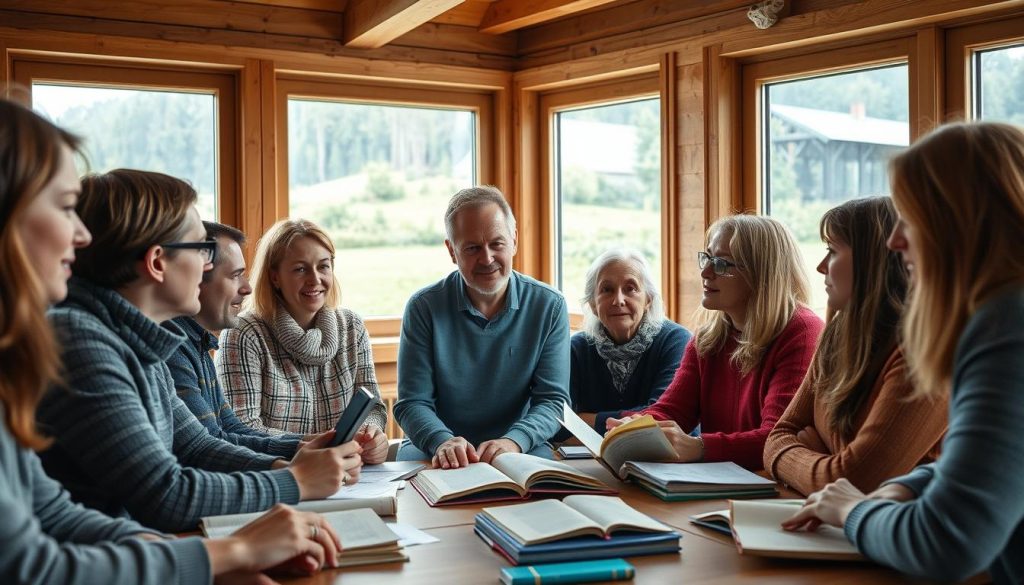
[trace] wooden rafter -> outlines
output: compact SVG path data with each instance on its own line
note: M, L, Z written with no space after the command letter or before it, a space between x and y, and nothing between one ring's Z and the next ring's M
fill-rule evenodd
M369 49L379 48L399 37L462 3L465 0L350 0L344 13L344 26L343 41L346 46Z
M616 0L496 0L487 10L480 24L479 31L491 34L501 34L514 30L534 25L585 10L614 2Z

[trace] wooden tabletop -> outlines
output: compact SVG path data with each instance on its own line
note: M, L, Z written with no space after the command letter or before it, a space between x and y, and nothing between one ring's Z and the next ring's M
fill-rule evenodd
M635 584L688 583L814 584L827 583L843 584L862 583L883 584L919 583L892 570L867 562L822 562L775 559L740 555L729 537L690 524L689 515L728 507L726 500L704 500L689 502L664 502L635 485L619 481L592 459L569 462L575 467L593 474L620 491L619 497L635 508L680 530L682 553L634 557L628 559L636 568ZM328 570L307 578L282 579L283 583L298 585L324 585L328 584L369 585L397 582L419 585L465 583L497 583L500 569L511 565L473 533L474 516L484 505L475 504L430 508L414 488L408 487L399 492L397 521L414 526L440 539L437 543L409 547L405 549L410 559L408 563L396 563ZM791 493L782 493L786 497L797 497Z

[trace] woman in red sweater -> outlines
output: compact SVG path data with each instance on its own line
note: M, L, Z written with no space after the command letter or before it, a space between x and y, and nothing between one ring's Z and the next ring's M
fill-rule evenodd
M765 216L735 215L716 221L707 231L708 250L697 253L703 281L703 293L697 333L688 345L674 379L656 404L620 419L607 419L609 429L636 415L650 414L657 420L678 454L678 462L711 461L733 461L752 470L761 469L765 440L794 395L809 366L823 323L806 305L809 287L802 265L800 252L789 230L778 221ZM687 434L700 425L700 436Z

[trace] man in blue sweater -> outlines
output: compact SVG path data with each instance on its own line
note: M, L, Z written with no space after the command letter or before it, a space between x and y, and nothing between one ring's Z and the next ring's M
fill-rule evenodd
M516 224L509 205L497 188L486 186L461 190L452 197L445 216L447 250L459 270L411 296L403 317L398 360L398 399L394 414L408 437L397 456L404 461L430 459L437 468L458 468L477 461L488 462L503 452L519 452L550 457L551 452L546 442L558 429L562 403L568 400L569 362L569 327L564 297L551 287L512 270L511 265L517 246Z
M209 432L213 436L257 452L291 459L299 447L301 436L292 434L272 435L256 430L240 421L224 397L210 351L219 349L217 338L210 332L236 327L242 302L252 291L245 273L246 266L241 247L245 244L245 235L235 228L218 223L203 221L208 236L217 242L217 250L212 268L204 273L199 295L201 310L195 317L183 316L171 320L188 339L167 362L179 397Z

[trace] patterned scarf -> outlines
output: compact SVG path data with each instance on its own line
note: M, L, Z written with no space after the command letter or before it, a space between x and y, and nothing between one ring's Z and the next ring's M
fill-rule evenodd
M302 328L281 304L278 304L277 314L272 324L273 334L292 358L301 363L308 365L323 365L336 356L339 345L337 311L323 307L316 315L313 328L307 331Z
M605 361L610 373L614 387L620 394L624 392L626 386L639 360L649 348L661 329L663 322L653 323L645 315L634 337L622 345L618 345L611 339L603 326L599 328L596 336L592 337L591 341L595 346L596 351Z

